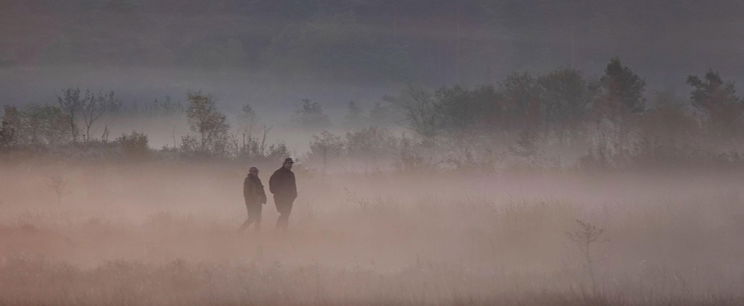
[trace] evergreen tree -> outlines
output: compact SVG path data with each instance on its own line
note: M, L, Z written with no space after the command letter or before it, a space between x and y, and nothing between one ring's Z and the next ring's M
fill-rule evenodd
M600 78L600 83L602 94L596 109L606 116L611 117L621 116L625 114L641 112L645 109L645 101L643 97L643 93L645 88L645 82L628 67L623 65L617 57L611 59L605 69L605 74Z
M736 95L735 88L733 82L724 82L718 73L713 71L709 71L705 75L703 79L693 75L688 77L687 82L693 89L690 96L691 102L694 107L707 115L709 127L715 132L724 136L730 136L737 131L742 122L742 113L744 113L744 106L741 101Z

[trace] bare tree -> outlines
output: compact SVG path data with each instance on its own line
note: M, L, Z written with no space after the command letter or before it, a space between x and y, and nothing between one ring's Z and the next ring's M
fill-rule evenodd
M437 132L438 112L438 108L435 97L430 93L424 89L410 84L399 96L386 96L382 99L402 112L412 129L422 136L427 137L433 137Z
M584 257L585 267L592 283L592 291L596 296L597 292L596 280L593 266L594 262L591 250L592 245L598 242L605 230L586 221L576 220L578 227L576 230L566 233L569 239L574 242Z
M263 129L262 138L260 144L259 150L261 155L263 155L265 154L267 139L268 134L272 128L273 127L269 126L263 125Z
M247 131L248 137L252 137L252 133L255 126L258 121L258 118L256 112L250 104L246 103L241 110L242 111L240 115L244 131Z
M322 173L326 174L327 165L329 160L341 156L343 149L343 143L342 138L327 131L323 131L318 135L314 135L313 139L310 143L310 150L309 159L320 160L322 164Z
M86 91L82 96L80 88L68 88L63 90L62 95L57 97L58 103L63 112L67 115L70 129L72 134L73 142L77 142L79 130L76 123L77 116L81 111L84 104L87 104L87 100L91 98L90 92Z
M92 126L112 105L116 105L118 104L113 91L111 91L105 94L91 95L86 94L86 98L82 100L81 110L83 122L85 127L84 142L90 142L90 131Z
M215 100L211 97L197 92L188 94L189 106L187 110L187 116L191 125L191 130L199 134L199 143L198 148L201 152L220 153L221 148L227 141L227 133L229 126L226 121L226 116L217 110Z
M109 136L110 132L108 128L108 125L106 125L102 133L101 139L103 143L108 143L109 139Z
M258 118L256 113L252 106L248 102L242 107L241 112L238 116L239 122L242 132L242 142L239 147L239 151L243 154L249 152L258 150L257 139L253 135L255 127L258 121Z
M62 200L62 198L67 192L67 182L64 177L58 175L54 175L49 177L49 181L48 183L50 187L55 193L57 200L57 204L61 204Z

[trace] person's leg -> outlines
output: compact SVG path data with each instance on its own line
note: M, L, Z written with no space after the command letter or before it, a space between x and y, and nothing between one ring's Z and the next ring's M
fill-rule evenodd
M257 228L261 227L260 226L261 210L261 204L255 205L257 204L246 204L247 209L248 213L248 217L246 221L241 225L240 230L242 231L248 228L251 224L255 223Z
M276 225L275 228L279 229L281 225L282 221L283 211L283 204L282 200L274 196L274 201L276 209L279 214L279 216L277 219Z
M255 217L255 229L258 233L260 230L260 228L262 216L262 204L259 203L256 208Z
M242 224L239 228L239 231L243 231L250 225L252 221L250 217L248 217Z
M281 211L279 216L277 220L276 227L277 229L284 230L287 228L288 219L288 215L283 211Z
M286 201L285 205L286 215L283 226L285 230L288 226L289 218L290 217L293 205L293 201L291 200L287 201Z
M278 210L280 214L279 218L278 218L276 226L278 229L285 230L288 228L288 222L292 207L292 201L284 200L280 200L276 202Z
M239 231L243 231L250 226L253 221L251 210L251 205L247 203L245 203L247 211L247 218L240 227L239 230Z
M288 220L287 203L287 201L283 199L277 198L275 198L275 202L279 216L277 220L276 227L278 229L282 230L286 229Z

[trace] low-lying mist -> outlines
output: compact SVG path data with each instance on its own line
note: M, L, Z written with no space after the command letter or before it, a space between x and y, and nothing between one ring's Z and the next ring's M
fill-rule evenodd
M574 171L517 171L486 174L443 172L437 174L397 173L346 174L311 171L297 165L298 196L287 233L273 230L277 214L271 200L265 205L261 232L237 230L246 216L240 188L248 166L216 162L82 162L39 159L0 164L0 272L0 300L10 304L342 304L354 303L437 304L678 304L740 304L743 271L740 264L744 249L740 247L742 204L741 175L710 172L684 175L656 175L636 173L590 174ZM264 183L278 165L268 163L258 165Z
M0 0L0 305L744 305L744 222L744 99L735 88L742 80L742 0L693 1L599 0L588 1L472 0L447 1L175 0ZM282 220L269 189L270 175L291 160L299 191L286 231L282 230L288 204L279 197ZM241 228L256 215L250 200L263 201L254 167L268 194L260 230Z

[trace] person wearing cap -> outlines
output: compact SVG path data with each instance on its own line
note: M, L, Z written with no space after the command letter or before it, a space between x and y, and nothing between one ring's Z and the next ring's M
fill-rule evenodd
M296 187L295 176L291 169L294 162L291 158L286 158L281 168L277 169L270 178L269 185L269 189L274 196L274 200L277 210L280 214L276 225L278 229L287 230L289 217L292 209L293 203L297 196L297 191Z
M266 197L263 184L258 176L259 170L255 167L251 167L248 174L244 180L243 189L244 199L248 214L247 220L241 225L240 230L242 231L248 228L250 225L255 223L256 232L260 230L261 217L262 209L262 205L266 203Z

